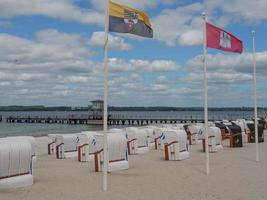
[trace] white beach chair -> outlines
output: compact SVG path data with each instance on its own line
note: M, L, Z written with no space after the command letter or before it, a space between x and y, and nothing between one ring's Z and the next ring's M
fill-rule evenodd
M154 129L153 133L155 137L154 139L154 143L155 149L162 149L160 148L164 145L163 144L161 139L163 135L163 132L164 128L160 128L158 127Z
M128 154L130 155L137 154L138 145L137 140L137 135L135 129L137 128L130 127L128 128L126 128L126 132L127 144Z
M148 126L143 128L147 133L149 148L155 149L153 148L155 148L155 141L156 135L155 137L154 129L157 127L152 126Z
M16 141L13 139L10 140L6 138L4 139L0 139L0 189L23 187L29 186L33 184L33 165L32 146L29 141Z
M36 139L32 136L8 136L10 137L6 137L6 139L15 141L19 141L23 142L21 141L29 142L31 146L31 153L32 159L34 163L37 161L37 146Z
M199 144L199 140L200 141L198 137L198 131L199 131L197 126L193 124L189 124L191 125L188 125L188 127L190 134L191 143L192 145L197 144Z
M129 155L136 154L143 154L149 152L149 138L148 134L146 130L142 128L130 127L131 128L126 128L126 134L128 150Z
M77 134L57 134L56 137L56 158L58 159L62 159L76 157L78 156L77 147Z
M103 135L99 133L92 131L88 131L86 132L82 132L77 134L77 142L78 160L80 162L86 162L93 161L94 159L94 152L95 152L100 149L97 146L96 139L96 135Z
M232 122L240 127L242 132L242 138L243 142L247 141L247 134L249 133L249 129L248 127L245 119L237 119L236 121L232 121Z
M209 127L213 132L213 133L215 136L215 145L216 151L218 151L222 149L223 149L222 141L222 137L220 128L213 126L215 127Z
M171 129L163 131L162 141L164 144L164 150L165 160L183 160L189 158L189 147L188 143L187 136L186 132L183 130L178 130Z
M172 126L165 126L161 128L156 128L154 129L155 139L155 149L159 149L164 150L164 138L165 140L164 132L166 131L173 130L177 130L177 127L176 128ZM179 131L180 129L180 128L178 129ZM174 128L171 128L172 127Z
M209 152L217 152L217 151L222 149L223 148L222 141L221 130L217 127L208 127L208 140ZM199 131L198 133L199 137L202 141L203 146L203 150L205 153L205 130L204 125Z
M48 134L49 141L48 144L48 155L55 155L56 153L56 134Z
M129 169L128 153L127 146L127 140L124 134L120 133L114 134L114 132L112 133L108 133L107 137L108 141L108 172L112 172L117 171ZM102 171L103 167L103 135L97 135L96 138L96 146L100 148L94 153L95 165L95 171L97 172Z

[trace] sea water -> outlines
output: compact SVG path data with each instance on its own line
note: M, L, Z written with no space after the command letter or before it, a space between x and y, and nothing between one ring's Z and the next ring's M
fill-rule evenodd
M44 136L48 134L63 133L75 133L85 131L102 130L103 126L99 125L91 125L79 124L75 125L65 124L49 124L27 123L6 123L4 118L11 116L25 116L54 117L56 116L61 117L65 117L71 115L87 115L89 112L72 112L54 111L44 112L37 111L33 112L0 112L4 120L0 124L0 137L13 136L25 135L38 136ZM203 119L203 111L119 111L109 112L114 116L123 116L129 118L142 118L165 119L188 119L186 120L195 119ZM209 119L213 120L214 119L225 119L234 120L240 118L245 118L249 119L254 116L252 111L209 111ZM259 111L258 116L266 118L267 111Z
M0 137L13 136L36 136L36 137L40 136L44 136L48 134L67 133L77 133L82 131L86 131L101 130L103 126L95 125L80 125L60 124L56 124L34 123L6 123L6 122L5 118L11 116L29 116L34 117L32 116L46 117L50 116L51 117L56 116L60 117L67 116L71 114L85 114L88 112L60 112L56 111L52 112L42 112L36 111L34 112L0 112L0 115L2 115L3 119L1 123L0 124Z

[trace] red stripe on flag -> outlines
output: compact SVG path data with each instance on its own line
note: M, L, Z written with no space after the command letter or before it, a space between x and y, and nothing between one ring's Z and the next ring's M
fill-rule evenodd
M207 42L207 47L212 48L213 48L228 52L242 53L243 49L243 42L233 35L215 26L206 22L206 26Z

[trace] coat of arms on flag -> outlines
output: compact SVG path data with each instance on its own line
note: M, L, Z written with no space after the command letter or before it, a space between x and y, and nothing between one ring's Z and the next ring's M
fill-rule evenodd
M138 22L138 13L136 13L126 9L124 9L124 21L128 26L129 29L133 29L135 24L139 23Z
M150 23L149 18L146 13L140 11L127 6L122 5L109 1L109 31L111 32L128 33L141 36L144 37L152 38L153 36L153 30Z
M225 32L223 31L221 31L220 34L220 46L223 48L231 48L231 36Z

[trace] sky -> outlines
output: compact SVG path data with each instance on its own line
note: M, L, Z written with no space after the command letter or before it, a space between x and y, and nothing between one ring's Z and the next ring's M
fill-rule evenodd
M201 1L193 0L113 0L115 2L130 6L145 12L149 15L154 33L154 39L148 39L127 34L109 33L109 104L115 106L161 106L194 107L203 106L203 27L202 12L206 12L208 21L213 24L233 34L243 41L245 51L241 54L228 53L208 48L207 62L208 68L208 106L213 107L230 107L253 106L253 73L251 31L256 30L257 91L258 105L267 108L267 44L266 40L267 30L267 0L205 0ZM91 100L103 99L103 57L104 35L104 16L105 0L0 0L0 105L34 105L57 106L87 106Z

